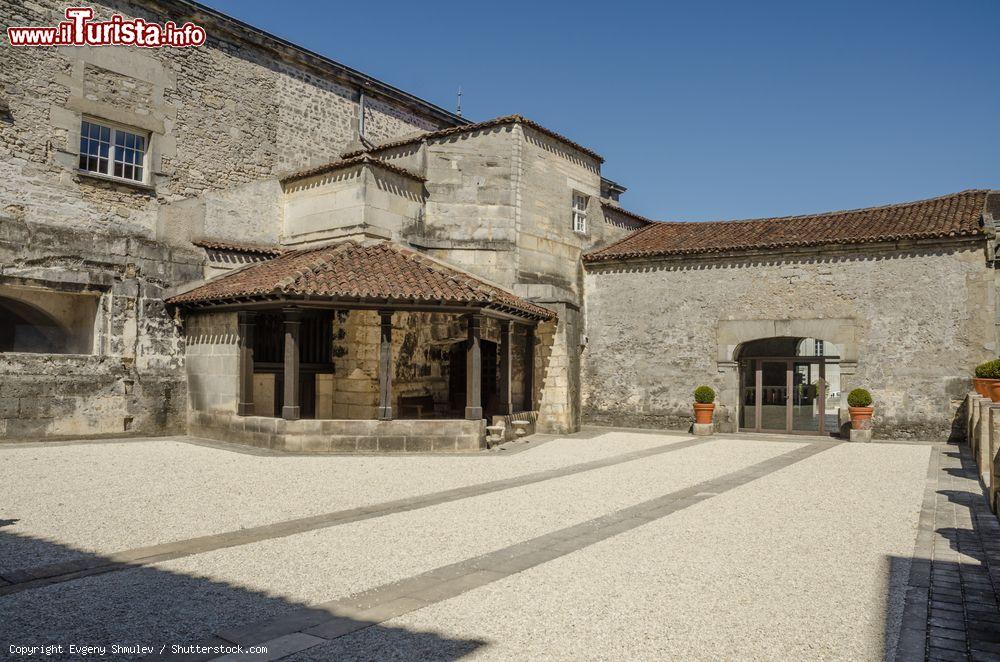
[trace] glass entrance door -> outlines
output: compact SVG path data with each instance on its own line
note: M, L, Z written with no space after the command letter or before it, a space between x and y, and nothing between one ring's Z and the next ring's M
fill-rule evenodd
M826 366L823 357L811 358L758 358L746 359L740 362L741 409L739 417L740 429L767 432L803 433L824 434L829 426L826 373Z
M821 373L823 364L807 361L795 361L792 365L793 386L792 391L792 431L812 432L823 433L825 399L824 390L825 384Z
M788 427L789 386L788 363L783 361L759 360L758 365L761 397L758 407L760 413L758 428L767 431L787 431Z

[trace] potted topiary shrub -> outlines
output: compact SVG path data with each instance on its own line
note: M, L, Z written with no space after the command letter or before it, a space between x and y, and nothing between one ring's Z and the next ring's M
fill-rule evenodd
M848 406L852 428L856 430L870 429L873 411L871 394L865 389L861 388L857 388L848 393Z
M1000 360L992 360L977 365L975 369L975 377L973 381L975 391L981 396L991 398L991 386L995 383L1000 382Z
M694 403L695 423L700 424L711 424L713 419L715 392L711 387L703 385L696 388L694 392L695 404Z

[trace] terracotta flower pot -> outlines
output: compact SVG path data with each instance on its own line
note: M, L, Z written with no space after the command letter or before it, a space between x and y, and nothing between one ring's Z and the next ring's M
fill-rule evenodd
M1000 380L990 380L991 382L988 386L989 390L988 397L995 403L1000 403Z
M974 378L973 383L975 391L980 395L984 397L991 397L990 389L993 383L998 383L1000 380L983 378Z
M858 430L866 430L871 428L871 420L874 408L872 407L848 407L851 420L852 428Z
M695 423L700 424L711 424L712 422L715 405L714 403L701 404L702 403L694 403Z

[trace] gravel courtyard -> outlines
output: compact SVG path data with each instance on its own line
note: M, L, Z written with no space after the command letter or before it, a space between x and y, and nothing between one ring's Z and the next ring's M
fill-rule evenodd
M214 659L227 645L266 646L268 654L248 659L656 659L891 660L902 632L913 628L912 572L918 527L948 446L927 444L853 444L807 438L730 435L711 437L594 428L562 438L536 437L532 443L496 453L453 456L281 456L180 439L0 446L0 655L15 657L32 646L63 645L64 651L45 659L81 659L68 644L106 646L106 659L130 659L194 651L171 645L206 647L184 659ZM958 554L948 559L982 565L983 560Z

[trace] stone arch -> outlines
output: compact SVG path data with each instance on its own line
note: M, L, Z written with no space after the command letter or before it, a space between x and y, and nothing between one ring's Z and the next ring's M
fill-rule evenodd
M69 353L71 336L67 329L49 313L28 303L14 299L0 296L0 352L65 353Z
M825 319L742 320L721 320L717 328L716 359L722 387L719 393L717 415L720 431L735 432L738 426L737 417L739 398L739 375L736 357L741 346L750 341L779 337L815 338L836 344L840 349L841 392L846 393L850 388L858 359L857 322L850 318L829 318ZM846 398L841 408L846 408Z
M855 320L847 318L831 319L759 320L722 320L719 324L717 334L717 360L721 363L735 361L739 347L749 341L778 337L816 338L836 344L840 349L841 362L856 363L858 355L856 324Z

